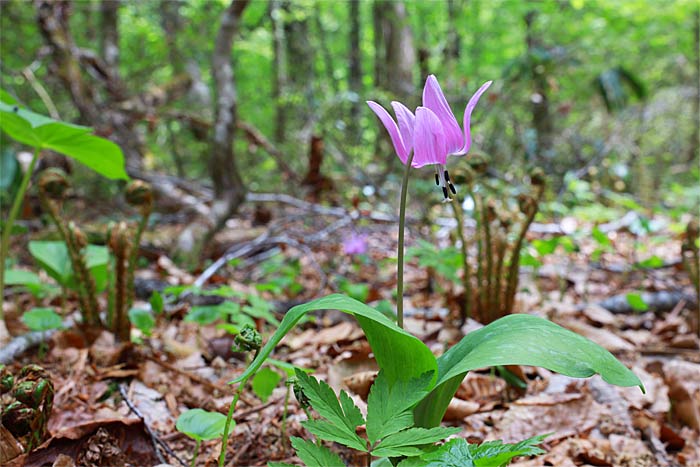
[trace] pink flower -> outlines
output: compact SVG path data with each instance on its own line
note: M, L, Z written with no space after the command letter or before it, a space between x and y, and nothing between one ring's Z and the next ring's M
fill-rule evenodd
M343 246L345 254L350 255L356 255L365 254L367 251L367 236L363 234L358 234L353 232L347 237L343 241Z
M430 75L427 79L423 92L423 105L418 107L414 114L402 104L395 101L391 103L396 115L396 122L382 106L373 101L366 102L383 123L389 134L396 152L402 163L406 164L412 150L414 154L411 166L417 168L433 164L436 172L435 176L436 184L442 188L445 199L449 199L447 188L456 193L455 189L449 178L446 166L448 156L459 156L467 154L471 145L470 121L472 112L480 97L493 82L489 81L482 85L467 103L464 113L462 129L459 125L434 75Z

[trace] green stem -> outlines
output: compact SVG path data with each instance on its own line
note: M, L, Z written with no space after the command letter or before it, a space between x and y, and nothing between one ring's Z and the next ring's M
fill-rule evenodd
M405 217L405 211L407 195L407 191L409 175L414 155L412 152L406 163L406 168L402 182L400 203L399 220L398 247L397 285L397 325L403 329L403 311L404 259L404 239Z
M196 440L195 450L194 451L192 460L191 465L191 467L195 467L197 458L199 453L199 449L201 444L201 440Z
M464 220L461 206L455 194L452 199L452 206L457 223L457 233L461 243L461 251L463 259L463 270L464 268L463 286L465 290L465 299L462 308L461 325L463 325L470 316L471 298L471 272L468 260L468 251L466 239L464 232Z
M24 174L14 199L7 219L3 226L0 247L0 305L4 298L5 261L8 255L10 235L15 221L23 201L26 192L40 152L40 148L35 148L31 162ZM0 306L0 321L3 320L3 313L2 306Z
M224 467L226 453L227 449L228 439L230 429L236 404L241 396L247 382L254 374L253 374L241 381L230 405L226 420L226 422L222 436L222 445L218 463L218 467ZM260 349L257 349L253 358L253 362L257 357Z

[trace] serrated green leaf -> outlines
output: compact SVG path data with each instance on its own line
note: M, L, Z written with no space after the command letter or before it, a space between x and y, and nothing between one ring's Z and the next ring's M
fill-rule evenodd
M199 408L186 411L180 414L175 425L177 430L196 440L211 440L222 436L226 421L226 416L218 412L209 412ZM232 424L236 422L232 421Z
M437 427L428 429L424 428L410 428L388 436L381 441L372 452L373 455L382 457L409 456L415 456L425 452L419 446L436 442L444 439L449 436L460 432L462 428Z
M420 460L415 460L410 463L400 463L399 467L493 467L507 465L514 457L539 455L546 452L537 446L547 435L533 437L516 444L505 444L499 440L478 444L469 444L464 438L456 438L433 450L420 456Z
M323 446L319 446L310 441L304 440L297 437L291 437L291 443L295 450L297 455L307 467L346 467L345 464L339 456Z
M398 381L390 386L381 370L371 387L368 399L367 434L369 441L373 444L387 436L414 425L414 421L412 407L426 396L433 376L433 372L426 372L418 378L414 378L408 381Z
M358 409L345 393L345 399L344 406L351 407L347 413L343 410L333 390L328 384L313 377L300 370L295 370L296 377L311 405L321 417L327 419L330 424L335 426L340 432L344 434L346 440L353 440L351 448L362 450L365 443L356 433L356 427L365 422L364 421ZM309 424L314 425L310 420Z
M347 429L343 426L338 426L328 421L322 420L308 420L301 423L305 429L319 438L328 441L336 442L356 450L363 452L367 452L367 448L366 443L354 433L349 433Z
M279 382L283 378L280 374L269 368L263 368L254 376L251 384L254 392L263 402L266 402Z

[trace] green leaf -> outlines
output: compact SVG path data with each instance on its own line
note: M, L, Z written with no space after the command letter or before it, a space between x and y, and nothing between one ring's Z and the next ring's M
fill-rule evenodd
M62 328L62 319L52 308L33 308L23 314L21 319L30 330L43 332L50 330Z
M437 442L461 431L461 428L455 427L434 427L429 429L423 428L410 428L388 436L382 440L372 452L374 456L386 457L407 456L414 456L419 455L424 452L419 446Z
M252 384L252 388L255 394L264 402L266 402L279 382L283 378L280 374L269 368L263 368L253 377Z
M414 425L414 421L412 408L428 394L433 374L429 371L419 377L406 381L400 380L390 386L381 370L372 386L368 397L367 434L369 441L373 444L387 436Z
M646 259L637 263L636 265L638 268L653 269L660 268L664 266L664 260L656 255L654 255Z
M0 101L0 128L11 137L19 142L36 148L53 150L72 158L110 179L129 179L124 167L124 159L121 149L111 141L91 134L92 128L57 121L50 118L10 104Z
M77 286L66 244L60 241L30 241L29 246L29 251L40 266L54 279L62 286L75 290ZM107 267L109 260L109 253L106 246L88 245L83 251L86 265L93 277L97 292L105 289L107 282Z
M432 392L416 407L415 414L416 425L429 427L438 425L450 401L467 372L474 369L500 365L521 365L538 366L569 376L583 378L599 373L606 382L620 386L638 386L643 389L641 382L637 376L615 358L611 353L587 339L547 320L526 314L514 314L502 318L468 335L438 358L438 379Z
M221 437L223 433L226 421L226 416L218 412L209 412L198 408L185 411L178 418L176 424L176 429L181 432L197 441L209 440ZM232 424L236 422L232 421Z
M328 421L322 420L308 420L301 423L305 429L319 438L328 441L332 441L362 452L367 452L367 448L366 443L361 441L354 433L349 433L345 427L338 426Z
M150 311L144 309L138 308L131 308L128 312L128 316L131 323L137 328L142 331L145 335L150 336L153 329L155 325L155 320L153 316Z
M636 311L645 311L649 308L647 304L644 300L641 294L637 293L626 293L626 299L631 308Z
M164 309L164 300L162 295L156 290L154 290L151 296L149 301L152 309L156 314L161 314Z
M296 437L291 437L291 443L295 450L297 455L307 467L346 467L344 463L340 457L325 447L316 445L312 442Z
M354 315L365 333L379 365L383 369L390 384L398 380L417 377L427 371L437 371L437 363L430 349L417 338L399 327L380 312L362 303L343 295L333 294L292 308L287 312L275 333L261 350L258 356L241 375L231 382L239 382L256 372L281 340L303 316L312 311L335 309Z
M547 435L542 436L536 436L516 444L504 444L501 440L487 442L480 444L469 444L464 438L456 438L433 450L420 456L420 460L410 460L413 462L400 463L398 467L492 467L506 465L514 458L520 456L533 456L546 452L537 446Z
M287 377L293 377L297 369L304 372L308 373L312 373L314 371L310 369L301 368L287 362L270 358L267 361L267 363L276 367L282 370L286 373Z
M310 431L321 428L331 435L338 433L342 434L342 441L335 438L331 440L340 442L355 449L366 451L365 442L356 433L357 426L363 424L364 420L359 410L343 390L340 395L341 402L340 404L332 388L326 383L308 375L304 371L297 370L294 374L315 411L322 417L327 419L329 423L314 421L308 421L303 424ZM331 425L333 430L329 429L327 425Z
M18 285L39 284L42 282L37 274L30 271L15 269L6 269L5 272L5 285Z
M189 322L194 322L201 325L205 325L210 324L224 317L226 309L222 304L216 305L193 306L184 318L184 321Z

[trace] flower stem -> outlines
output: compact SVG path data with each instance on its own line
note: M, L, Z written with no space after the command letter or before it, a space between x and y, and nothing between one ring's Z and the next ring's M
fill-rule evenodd
M468 259L468 251L466 239L464 232L464 221L463 214L460 203L457 199L456 194L452 198L452 206L457 223L457 233L461 243L461 250L463 261L463 285L465 292L465 299L462 308L461 316L460 319L462 326L470 316L471 298L471 272Z
M401 191L399 218L398 249L397 284L397 325L403 329L403 292L404 258L404 241L405 219L405 212L407 195L407 191L409 175L414 155L412 152L406 163L406 168L402 184Z
M16 193L8 216L3 226L0 247L0 321L3 320L3 314L2 303L4 299L4 295L5 261L9 252L9 242L12 229L15 220L19 212L21 206L37 161L40 153L40 148L35 148L32 159L27 169L24 174L19 187Z
M195 467L196 463L196 460L198 456L201 443L201 440L196 440L195 450L194 450L192 459L191 463L191 467Z

